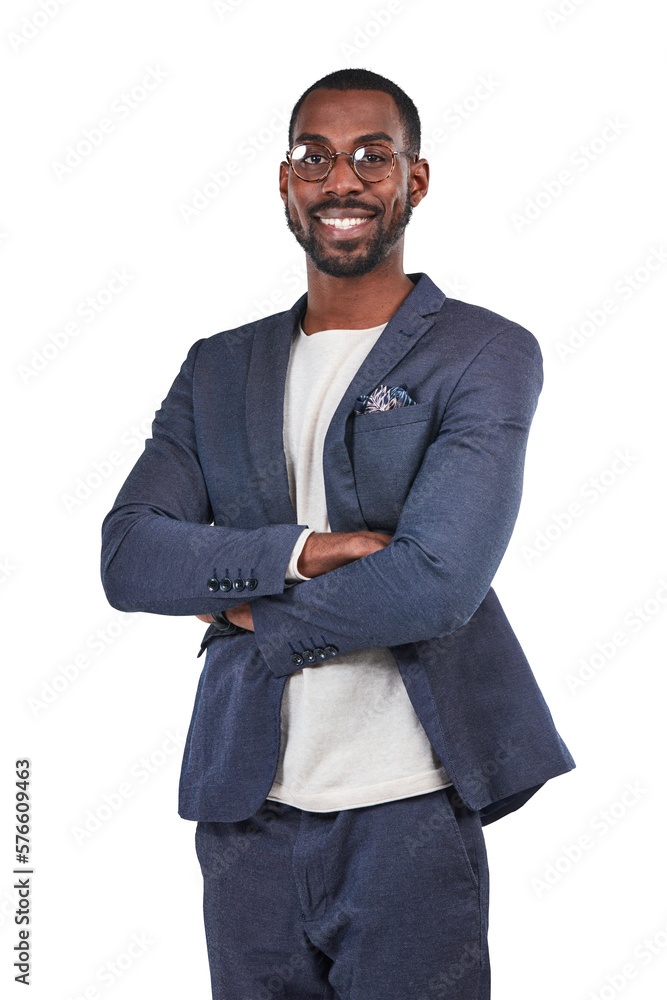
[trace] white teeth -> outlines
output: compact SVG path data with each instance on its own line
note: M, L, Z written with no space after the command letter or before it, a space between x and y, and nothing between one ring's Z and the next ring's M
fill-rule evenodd
M320 221L327 225L333 226L334 228L345 229L358 225L366 220L362 218L331 218L333 219L325 218L321 218Z

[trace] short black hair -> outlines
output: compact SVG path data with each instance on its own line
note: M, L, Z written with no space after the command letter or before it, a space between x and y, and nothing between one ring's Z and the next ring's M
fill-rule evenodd
M288 146L292 149L295 122L299 111L307 95L317 89L382 91L389 94L394 100L398 110L407 150L420 155L421 127L419 114L416 106L409 96L396 84L384 76L363 68L347 68L332 72L316 81L303 93L294 106L290 120L288 134Z

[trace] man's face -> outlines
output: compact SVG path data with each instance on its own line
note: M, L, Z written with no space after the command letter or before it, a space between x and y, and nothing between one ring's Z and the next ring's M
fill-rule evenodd
M402 239L414 206L427 191L423 189L411 195L411 157L396 156L395 168L389 177L377 183L368 183L358 178L352 169L350 157L336 157L334 165L325 180L312 182L302 180L283 162L280 169L280 186L288 227L317 269L335 277L361 276L373 270ZM378 91L347 91L319 89L310 93L302 105L295 123L293 145L306 140L322 142L332 150L352 153L355 147L374 139L387 143L393 150L405 150L405 144L397 107L391 95ZM365 218L361 225L345 229L335 228L321 218ZM422 171L427 161L419 161Z

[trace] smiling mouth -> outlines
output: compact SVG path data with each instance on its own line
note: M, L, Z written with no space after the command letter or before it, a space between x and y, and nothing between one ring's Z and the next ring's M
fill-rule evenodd
M326 227L332 238L336 239L344 239L360 235L361 233L376 216L372 215L363 217L356 216L344 217L326 217L316 216L317 222Z
M320 222L333 228L340 229L346 229L358 227L369 221L369 217L357 217L335 218L325 218L319 217Z

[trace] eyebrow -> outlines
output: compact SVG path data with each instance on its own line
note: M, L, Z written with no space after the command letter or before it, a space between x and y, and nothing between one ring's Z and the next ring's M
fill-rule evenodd
M393 147L394 139L383 130L358 136L353 140L354 146L380 140L388 141ZM326 137L318 133L302 132L294 139L294 144L301 142L320 142L329 145L331 141Z

